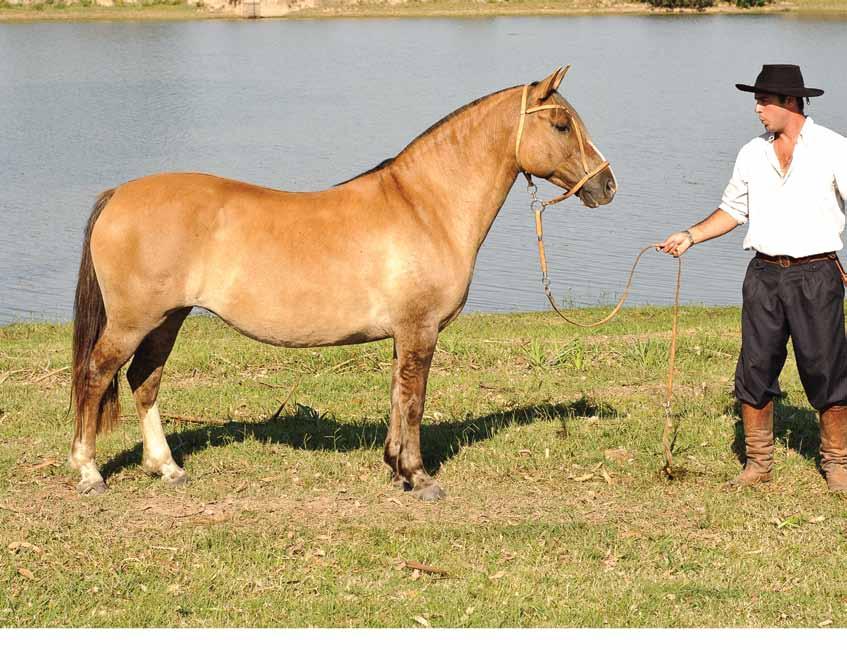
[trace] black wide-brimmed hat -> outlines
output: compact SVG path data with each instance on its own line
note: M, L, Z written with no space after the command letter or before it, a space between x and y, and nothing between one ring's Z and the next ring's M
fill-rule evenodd
M825 91L815 88L806 88L799 65L787 64L771 64L762 66L762 70L757 77L754 85L736 84L737 89L747 92L754 92L797 97L816 97L822 95Z

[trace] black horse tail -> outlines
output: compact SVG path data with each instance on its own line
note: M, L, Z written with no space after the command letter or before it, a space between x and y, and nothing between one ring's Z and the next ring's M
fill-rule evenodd
M106 313L101 291L92 260L90 245L93 228L99 216L115 192L114 188L100 194L91 212L86 228L83 244L74 304L74 324L72 348L72 362L73 374L71 392L71 406L75 411L75 438L80 438L84 425L84 407L87 397L89 368L92 352L106 325ZM118 378L116 374L98 406L96 429L97 433L103 428L110 428L119 419Z

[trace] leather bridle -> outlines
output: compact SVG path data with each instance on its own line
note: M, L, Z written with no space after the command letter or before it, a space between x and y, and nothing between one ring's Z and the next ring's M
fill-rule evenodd
M542 209L566 199L573 195L581 189L585 183L598 174L610 167L609 161L604 160L594 168L589 170L582 130L578 122L565 105L557 104L545 104L527 109L527 104L529 84L523 86L520 115L515 146L515 155L518 168L525 176L530 186L534 186L531 174L524 168L520 161L520 148L522 136L527 115L544 110L560 109L565 111L568 115L579 145L584 176L562 195L547 201L539 201Z

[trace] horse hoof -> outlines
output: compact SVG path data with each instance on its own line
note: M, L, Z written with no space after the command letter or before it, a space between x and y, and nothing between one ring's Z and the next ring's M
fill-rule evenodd
M178 487L183 486L188 484L189 480L188 474L183 470L178 473L174 473L166 476L162 475L162 481L167 485L171 487Z
M428 502L436 501L442 498L446 497L446 493L437 483L433 483L425 487L418 489L412 491L412 495L420 500Z
M78 493L84 496L92 496L102 494L107 491L107 487L104 481L101 478L100 480L90 481L81 481L77 486Z
M399 478L393 478L391 482L392 487L401 491L407 491L411 489L410 485L403 479L398 477Z

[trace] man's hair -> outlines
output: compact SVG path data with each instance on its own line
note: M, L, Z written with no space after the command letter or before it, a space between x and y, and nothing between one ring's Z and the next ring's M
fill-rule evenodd
M806 106L810 104L810 100L807 96L806 98L783 95L778 95L778 98L781 104L785 105L790 98L796 100L796 104L800 113L805 115L804 108L804 98Z

